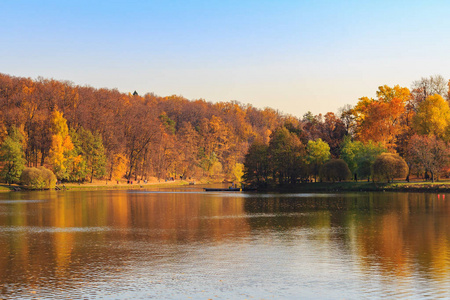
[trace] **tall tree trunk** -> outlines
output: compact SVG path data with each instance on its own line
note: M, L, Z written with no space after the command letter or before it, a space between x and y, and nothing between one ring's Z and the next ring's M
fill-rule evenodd
M44 166L44 164L46 156L44 153L44 151L41 147L41 159L40 166Z
M135 170L136 168L135 175L135 179L133 180L137 181L138 173L138 162L136 159L136 163Z
M410 182L410 179L411 167L409 163L407 164L408 166L408 173L406 177L406 181L409 182Z

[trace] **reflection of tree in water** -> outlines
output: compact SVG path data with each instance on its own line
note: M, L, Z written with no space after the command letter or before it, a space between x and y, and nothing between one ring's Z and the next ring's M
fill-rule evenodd
M63 286L76 292L81 287L92 282L107 282L110 277L120 277L141 262L156 267L166 261L172 262L190 256L192 249L201 249L202 245L217 245L236 242L251 244L251 239L266 235L283 242L288 241L287 246L302 243L307 246L323 246L337 257L350 257L362 272L370 274L374 271L384 275L405 276L418 273L441 282L448 281L450 266L450 205L442 195L431 194L383 193L360 193L328 195L297 195L255 196L249 197L197 194L152 194L100 191L99 192L12 194L16 203L0 203L0 278L2 295L20 296L32 289L50 292Z
M323 222L328 228L345 226L345 221L349 214L355 211L366 211L371 209L370 204L365 198L360 195L328 194L314 196L313 194L283 195L271 197L257 197L247 198L244 206L247 214L256 216L260 214L272 215L274 217L259 223L258 218L250 218L249 223L253 228L264 227L270 227L288 229L292 227L305 227L312 226L319 227Z
M373 203L378 208L382 202L384 207L376 213L365 214L356 214L348 226L355 228L352 238L358 246L357 251L361 265L365 268L377 268L383 273L406 276L414 272L425 272L433 276L440 277L444 274L447 278L450 271L449 251L450 229L450 221L449 217L450 205L441 195L431 194L413 194L401 193L383 194L371 194Z
M450 271L450 205L443 195L416 193L357 193L353 194L321 195L312 198L311 195L297 196L252 197L247 199L244 206L248 215L255 216L248 219L252 230L276 230L295 235L296 230L311 231L313 238L326 240L334 244L333 248L346 254L356 255L356 259L364 271L376 268L381 272L403 276L416 272L424 272L440 280L447 278Z
M62 287L76 290L93 282L106 282L110 276L118 276L133 264L140 261L151 264L177 256L185 257L182 253L190 248L177 246L193 243L219 243L225 239L245 237L250 233L245 218L231 218L244 215L242 198L207 198L194 194L145 194L105 191L50 194L34 194L44 202L32 201L0 204L0 249L0 271L1 295L19 296L32 290L40 290L40 296ZM17 193L14 200L21 200ZM29 197L30 193L22 196Z

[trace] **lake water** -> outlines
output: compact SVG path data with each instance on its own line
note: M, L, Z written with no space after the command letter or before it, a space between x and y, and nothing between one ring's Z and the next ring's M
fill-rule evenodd
M439 298L450 298L450 194L390 193L298 194L209 193L187 189L176 191L116 191L0 193L0 298L6 299L284 299Z

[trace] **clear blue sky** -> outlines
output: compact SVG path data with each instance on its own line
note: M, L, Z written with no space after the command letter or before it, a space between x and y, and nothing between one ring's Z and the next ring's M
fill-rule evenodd
M39 1L1 0L0 5L0 72L16 76L53 78L96 87L118 88L122 92L154 93L161 96L176 94L191 99L202 98L211 102L235 100L262 108L268 106L299 117L309 110L316 114L334 111L346 104L355 104L360 96L374 96L378 86L384 84L410 87L412 81L435 74L450 78L450 1L217 1L80 1Z

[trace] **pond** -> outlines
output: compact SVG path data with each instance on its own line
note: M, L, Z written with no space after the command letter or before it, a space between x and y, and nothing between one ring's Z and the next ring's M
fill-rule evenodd
M151 191L85 191L0 193L0 299L62 299L283 299L450 298L450 194L394 193L284 194L266 194L231 192L204 192L193 189Z

